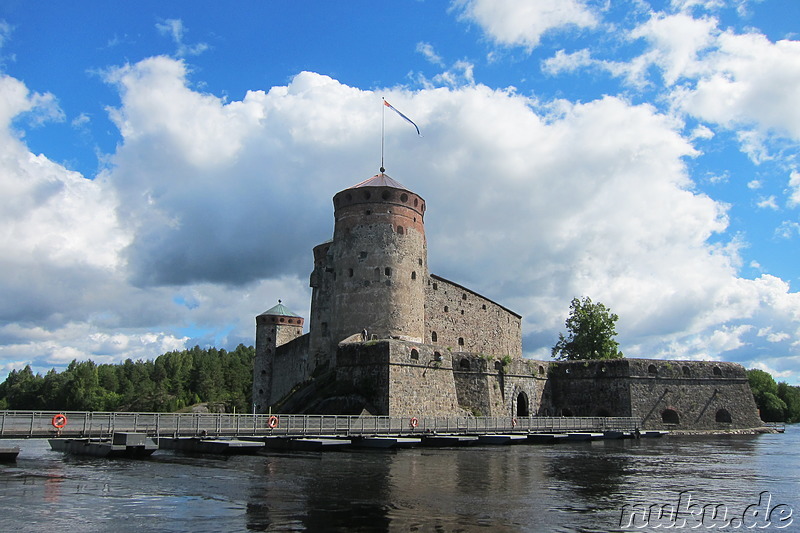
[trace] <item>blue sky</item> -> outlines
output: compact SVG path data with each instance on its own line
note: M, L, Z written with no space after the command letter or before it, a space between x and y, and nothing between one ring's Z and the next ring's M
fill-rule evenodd
M254 343L254 316L281 300L297 313L309 317L311 248L332 236L332 195L378 172L382 96L420 125L423 137L397 117L386 117L386 173L425 198L430 271L482 293L523 315L524 351L528 357L548 358L574 296L589 296L617 312L620 347L630 357L730 360L772 372L779 379L800 385L800 216L800 44L797 31L800 3L793 0L634 0L613 2L582 0L461 0L450 2L239 2L235 7L211 2L4 2L0 7L0 349L0 374L30 364L40 372L88 357L102 363L150 357L197 344L227 348Z

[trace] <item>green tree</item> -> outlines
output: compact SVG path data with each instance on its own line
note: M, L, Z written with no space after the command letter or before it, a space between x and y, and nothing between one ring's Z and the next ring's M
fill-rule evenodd
M788 385L785 381L778 383L778 391L777 395L786 405L785 422L792 423L800 422L800 387Z
M566 337L560 333L558 342L552 349L552 355L558 359L565 360L614 359L622 358L623 354L618 349L619 344L614 340L616 333L615 327L618 317L601 303L593 303L590 298L586 297L582 300L576 297L572 301L570 307L570 314L565 323L568 333Z
M787 408L786 404L778 395L779 388L773 377L768 372L758 369L751 369L747 371L748 381L762 420L769 422L780 422L784 421Z

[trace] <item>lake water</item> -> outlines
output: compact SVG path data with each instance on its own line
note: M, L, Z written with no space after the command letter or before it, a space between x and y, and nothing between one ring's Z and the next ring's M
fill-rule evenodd
M195 457L160 451L147 460L111 460L67 456L50 450L46 440L5 441L0 444L19 443L23 448L16 464L0 465L0 528L6 532L49 531L107 532L320 531L660 531L670 525L675 529L734 531L753 525L759 530L800 531L800 427L788 426L785 434L748 436L680 437L574 443L456 448L419 448L395 451L279 452L227 458Z

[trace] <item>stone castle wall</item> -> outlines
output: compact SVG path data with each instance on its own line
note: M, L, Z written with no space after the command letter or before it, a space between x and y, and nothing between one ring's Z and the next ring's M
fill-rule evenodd
M317 369L323 370L335 368L336 364L336 349L334 348L337 343L332 341L330 326L331 319L334 269L332 259L329 255L331 243L327 242L313 248L314 268L310 276L310 285L312 289L311 312L309 327L311 335L309 346L309 372L314 373Z
M307 357L309 345L309 335L305 334L276 348L272 363L272 374L269 381L270 385L270 395L265 405L272 405L278 402L296 386L307 380Z
M374 415L389 415L389 396L390 386L388 366L389 362L389 348L387 340L364 343L357 342L351 343L342 343L339 347L337 357L336 381L345 386L341 392L346 393L354 392L363 397L365 401L364 408Z
M521 317L500 305L462 286L432 274L425 285L425 342L449 348L453 351L464 352L502 357L508 355L514 358L521 358Z
M551 364L550 378L552 394L549 407L555 416L630 416L640 418L646 429L724 429L757 427L761 424L744 367L733 363L698 361L672 361L637 359L622 359L609 361L563 362Z
M452 358L435 346L395 340L386 342L390 348L389 373L389 414L393 416L441 417L452 416L463 416L467 413L458 406L457 390L452 367Z

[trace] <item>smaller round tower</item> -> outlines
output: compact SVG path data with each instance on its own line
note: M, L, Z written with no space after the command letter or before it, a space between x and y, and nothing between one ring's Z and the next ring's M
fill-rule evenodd
M278 347L289 342L302 335L304 319L286 308L279 299L278 304L256 317L256 335L252 401L257 412L263 412L279 398L272 398L273 384L273 365Z

